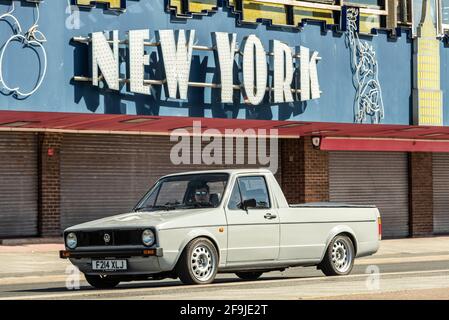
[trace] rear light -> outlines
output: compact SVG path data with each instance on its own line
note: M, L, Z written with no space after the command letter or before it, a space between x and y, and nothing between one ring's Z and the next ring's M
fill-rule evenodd
M380 215L377 219L378 225L378 239L381 240L382 238L382 224Z

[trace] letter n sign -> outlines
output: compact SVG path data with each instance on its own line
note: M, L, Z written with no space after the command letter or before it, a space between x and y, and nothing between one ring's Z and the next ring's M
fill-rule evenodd
M125 10L126 8L126 0L74 0L75 4L81 7L92 7L96 5L97 4L102 4L106 5L108 9L113 10Z

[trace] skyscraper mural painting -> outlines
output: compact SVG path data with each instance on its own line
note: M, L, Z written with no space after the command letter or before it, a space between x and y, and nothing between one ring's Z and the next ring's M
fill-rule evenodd
M440 61L439 42L437 38L437 30L433 21L431 13L431 0L424 0L422 7L421 21L418 26L416 39L414 41L414 51L413 55L414 67L415 72L414 77L413 102L414 106L414 123L420 125L443 125L443 94L440 88Z

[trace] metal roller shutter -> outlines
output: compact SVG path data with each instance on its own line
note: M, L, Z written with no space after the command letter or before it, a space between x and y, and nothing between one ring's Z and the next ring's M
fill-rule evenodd
M434 233L439 234L449 233L449 154L433 153L433 198L434 203L433 206L434 214L433 218L434 224Z
M38 220L38 203L37 199L38 191L38 187L37 136L33 134L15 133L0 133L0 238L5 238L29 236L36 236L38 232L37 222Z
M391 152L330 152L329 165L330 201L343 202L354 204L373 204L378 207L382 218L383 234L385 238L409 236L409 228L408 165L408 157L407 153Z
M171 147L178 142L170 142L170 136L103 135L80 135L74 134L64 136L61 152L61 225L63 229L69 226L115 214L129 212L137 202L157 179L166 174L194 170L247 167L247 165L210 165L206 168L205 164L173 165L170 160ZM255 168L260 165L250 165Z

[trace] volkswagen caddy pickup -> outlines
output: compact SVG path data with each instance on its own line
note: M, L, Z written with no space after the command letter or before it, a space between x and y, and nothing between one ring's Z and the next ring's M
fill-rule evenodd
M189 172L165 176L159 179L130 213L113 216L73 226L64 231L65 250L60 251L60 258L68 259L84 274L88 283L97 288L112 288L125 281L178 278L185 284L207 284L212 282L218 273L234 273L242 279L251 280L259 278L263 273L298 266L315 266L328 276L346 275L351 272L355 258L371 255L378 251L381 235L381 223L379 211L375 206L367 206L327 203L288 204L280 187L272 173L264 169L242 169Z

